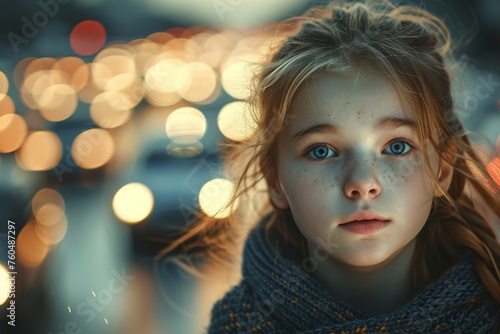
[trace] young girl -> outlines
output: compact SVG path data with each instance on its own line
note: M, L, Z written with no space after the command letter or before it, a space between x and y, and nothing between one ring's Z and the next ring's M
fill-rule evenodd
M224 262L235 256L239 242L245 237L242 268L243 280L213 306L210 333L500 333L500 274L498 268L500 249L492 223L477 207L489 209L497 220L500 215L500 187L486 171L485 161L474 150L455 112L450 90L450 38L447 28L440 20L421 9L371 3L333 3L326 7L312 9L303 16L287 21L280 26L288 35L266 62L258 75L252 103L258 126L252 136L243 142L232 142L224 152L229 174L237 185L230 206L264 198L268 204L260 208L261 219L249 234L244 233L244 217L248 216L242 206L226 219L204 217L167 250L181 246L189 253L202 249L210 258ZM261 189L261 180L265 181L265 193Z

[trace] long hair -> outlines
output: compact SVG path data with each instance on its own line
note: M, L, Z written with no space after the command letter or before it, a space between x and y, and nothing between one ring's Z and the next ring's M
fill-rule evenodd
M313 8L300 17L293 18L273 27L272 33L283 38L262 64L254 82L253 94L249 100L257 126L254 132L241 142L227 142L223 152L226 174L236 185L229 207L234 207L238 200L241 206L225 219L212 218L200 213L198 219L189 224L181 236L166 248L163 254L179 248L188 253L201 253L220 263L228 263L239 256L242 242L255 221L248 222L247 208L242 203L252 203L255 214L253 218L272 213L266 227L278 236L280 243L273 245L279 253L281 245L285 244L295 250L294 255L300 258L305 253L305 239L295 225L289 209L278 209L269 199L263 179L277 180L277 141L281 130L294 117L287 112L296 93L304 84L323 72L338 73L355 70L371 72L388 79L397 90L402 100L410 106L423 152L434 149L442 160L452 165L454 170L449 189L441 189L431 169L429 157L425 156L422 162L442 194L434 200L427 222L417 237L417 242L410 269L414 291L424 288L444 272L467 248L475 253L474 262L475 271L494 299L500 303L500 275L497 266L500 259L500 246L494 231L492 217L482 214L479 205L493 213L493 219L500 217L500 187L487 171L486 165L493 156L484 158L478 155L457 115L451 94L452 66L456 61L452 58L450 34L445 24L427 11L411 6L396 7L388 2L372 1L361 3L346 3L336 1L325 7Z

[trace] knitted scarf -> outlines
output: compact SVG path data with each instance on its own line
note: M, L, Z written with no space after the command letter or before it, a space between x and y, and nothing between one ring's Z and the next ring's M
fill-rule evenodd
M209 333L264 333L287 334L292 333L311 334L320 333L343 334L366 333L448 333L499 334L498 325L500 317L500 307L492 299L476 275L471 260L474 255L470 252L461 257L458 262L440 278L418 294L415 298L391 313L375 316L368 315L355 306L338 299L297 264L288 259L276 255L265 239L264 229L261 224L249 236L243 253L243 280L213 306Z

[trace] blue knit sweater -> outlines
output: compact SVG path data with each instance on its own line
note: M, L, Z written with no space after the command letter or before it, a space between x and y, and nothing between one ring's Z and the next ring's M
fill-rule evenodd
M209 334L236 333L265 333L286 334L293 333L310 334L329 333L333 334L376 333L444 333L499 334L500 306L493 301L478 278L471 263L473 254L468 252L444 275L400 308L388 314L373 316L368 315L356 307L340 300L303 270L300 266L288 259L276 255L265 240L264 229L261 225L252 231L246 243L243 258L243 280L213 306L211 323L209 329Z

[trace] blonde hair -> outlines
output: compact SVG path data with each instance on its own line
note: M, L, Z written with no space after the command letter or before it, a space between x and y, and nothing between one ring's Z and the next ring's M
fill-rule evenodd
M409 6L396 7L388 2L345 3L336 1L325 7L313 8L300 17L293 18L273 27L272 33L285 36L275 50L263 64L255 82L254 93L250 99L258 126L255 132L245 141L227 143L223 152L227 174L236 186L230 206L234 206L236 200L243 199L248 201L264 199L258 209L258 217L272 211L272 217L267 223L268 232L272 231L284 242L296 250L296 256L303 256L305 241L295 225L290 223L291 215L289 209L279 209L270 202L265 189L257 187L263 179L272 180L277 178L277 140L281 130L289 120L288 109L298 89L324 71L339 73L354 70L373 72L391 81L412 110L422 151L433 148L442 159L453 166L454 172L449 189L440 189L442 196L435 198L428 220L417 238L417 245L412 261L411 269L414 291L419 291L441 275L466 248L475 252L474 267L479 277L494 299L500 303L500 279L497 264L500 258L500 246L493 229L493 221L482 214L466 191L468 187L482 205L500 217L500 187L486 171L485 161L477 155L455 111L451 91L450 65L454 62L450 47L450 34L445 24L436 17L421 9ZM243 228L244 211L238 210L225 219L216 219L201 214L162 254L166 254L179 247L188 254L200 252L219 263L226 263L237 257L248 230ZM424 155L424 164L432 177L431 168L428 157Z

